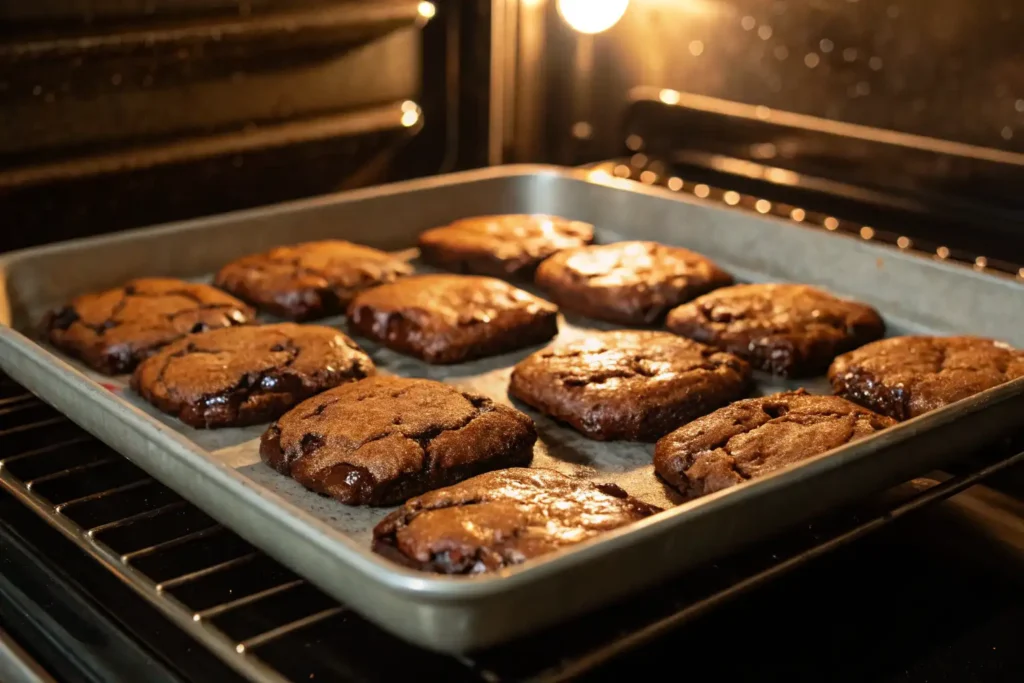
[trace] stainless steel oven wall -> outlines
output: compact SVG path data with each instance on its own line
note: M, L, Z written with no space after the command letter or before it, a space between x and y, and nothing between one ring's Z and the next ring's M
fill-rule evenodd
M448 98L447 42L459 38L447 28L451 7L409 0L42 0L35 2L0 1L0 207L7 229L0 238L0 251L41 242L223 211L437 171L444 161ZM438 127L427 144L417 140L429 108Z
M515 30L518 47L514 130L504 138L505 158L579 162L615 155L623 150L619 126L631 87L654 86L836 120L1011 151L1024 151L1024 54L1020 38L1024 23L1024 6L1013 0L960 1L952 0L631 0L623 18L608 31L590 37L573 31L558 13L554 0L519 0Z

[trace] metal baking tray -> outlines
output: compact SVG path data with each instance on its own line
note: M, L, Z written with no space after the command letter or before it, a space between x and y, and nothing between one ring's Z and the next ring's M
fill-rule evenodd
M369 552L369 531L386 509L350 508L308 492L258 461L257 440L264 427L213 431L193 430L151 408L125 388L125 378L102 378L33 339L33 329L45 311L82 292L116 285L136 275L166 275L202 279L229 260L273 245L334 236L392 250L409 249L419 231L467 215L509 212L549 212L595 223L599 242L643 238L686 246L711 256L744 281L782 280L812 283L878 306L891 332L978 333L1024 347L1024 283L761 215L736 212L668 191L592 173L537 166L513 166L418 180L209 218L46 246L0 257L0 366L14 378L226 525L384 628L427 648L458 653L497 643L624 596L795 523L936 468L1019 425L1024 409L1024 380L1015 381L761 479L682 505L652 472L653 445L593 442L521 405L537 422L540 434L534 465L552 467L577 476L618 483L637 497L672 509L627 528L497 574L474 577L440 577L403 568ZM441 379L506 401L510 367L533 349L455 366L431 367L358 338L384 372ZM829 389L821 379L788 383L761 376L757 387L761 394L798 385L820 393ZM572 318L562 321L561 339L585 333L594 322Z

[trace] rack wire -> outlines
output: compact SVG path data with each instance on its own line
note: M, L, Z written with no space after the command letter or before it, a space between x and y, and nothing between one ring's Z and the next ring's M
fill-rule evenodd
M8 379L0 382L0 485L86 552L222 660L250 680L277 683L302 680L331 681L351 678L354 671L374 671L374 678L415 670L433 680L569 680L656 638L705 611L854 540L928 504L949 497L992 474L1024 460L1024 452L1000 452L958 476L945 480L920 480L832 519L818 521L798 534L774 540L732 560L699 571L629 610L611 607L616 619L592 618L553 641L548 633L461 659L427 653L393 639L253 547ZM386 661L368 655L384 645L392 656ZM520 657L525 647L534 655L529 658Z

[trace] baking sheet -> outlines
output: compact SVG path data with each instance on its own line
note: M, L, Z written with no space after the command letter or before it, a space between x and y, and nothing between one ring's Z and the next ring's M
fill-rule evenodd
M196 431L157 411L126 389L126 378L103 378L6 327L0 330L0 362L10 374L211 514L382 626L425 646L456 652L500 641L624 594L800 519L939 466L966 446L1010 429L1024 409L1024 383L1018 381L785 471L685 505L591 543L494 575L473 578L424 576L391 564L369 552L370 530L388 509L351 508L311 493L259 462L258 439L265 427ZM645 238L702 250L744 281L790 280L808 282L878 305L892 334L978 332L1024 346L1019 327L1024 288L1016 283L759 216L736 213L630 183L594 184L576 172L523 167L472 172L33 250L3 258L5 320L26 331L47 310L72 296L143 275L171 275L202 279L229 259L277 244L333 236L393 249L409 247L420 230L466 215L502 212L551 212L596 223L598 242ZM618 485L645 501L671 508L680 499L652 473L653 444L594 442L520 404L511 403L535 419L540 435L533 465ZM537 348L454 366L430 366L356 337L383 372L442 380L508 403L507 384L512 365ZM815 393L828 393L825 379L786 382L759 375L758 394L802 386ZM576 317L562 318L558 342L612 326ZM324 321L345 329L339 319Z

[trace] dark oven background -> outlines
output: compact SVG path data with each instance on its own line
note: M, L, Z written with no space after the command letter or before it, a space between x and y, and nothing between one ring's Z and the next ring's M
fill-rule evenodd
M486 129L486 114L489 11L487 3L393 0L139 0L0 0L0 211L4 226L0 248L5 249L231 210L485 163L477 129Z

